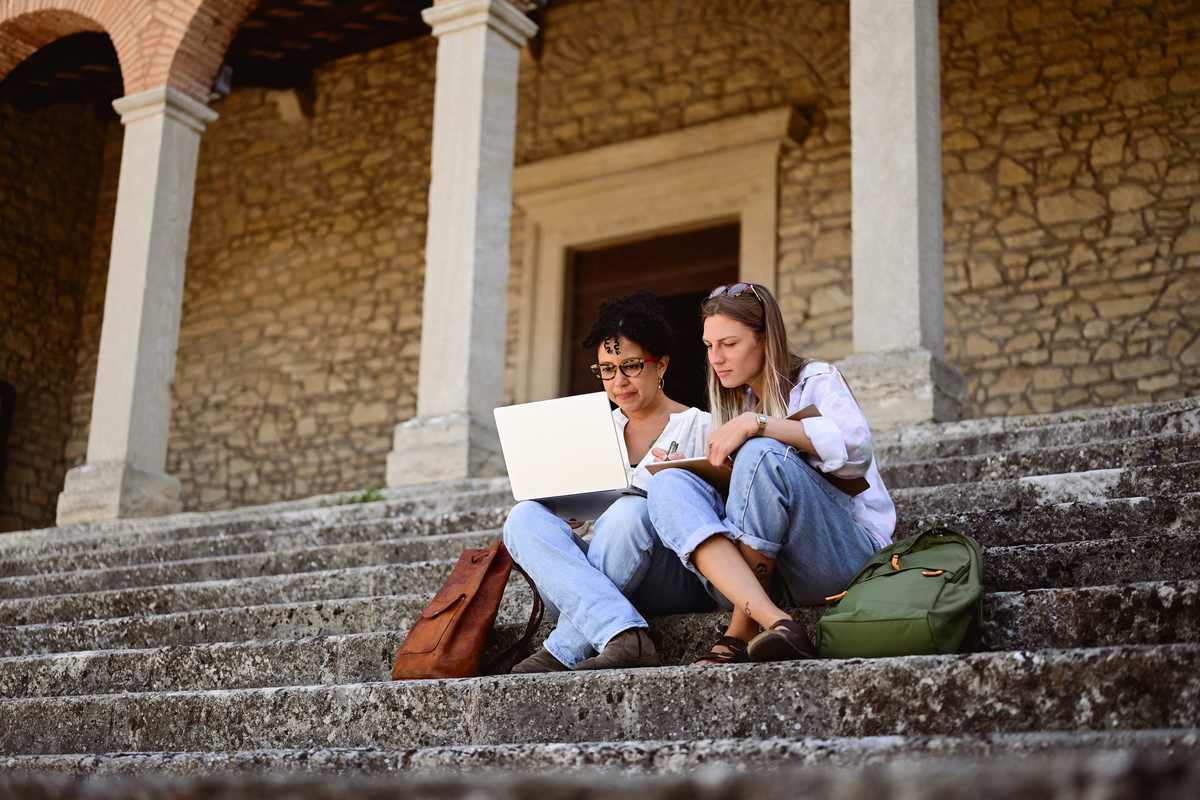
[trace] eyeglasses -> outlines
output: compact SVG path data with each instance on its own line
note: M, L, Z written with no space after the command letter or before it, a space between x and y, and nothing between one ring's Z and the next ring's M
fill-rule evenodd
M719 286L712 291L707 299L712 299L722 295L727 295L731 297L735 297L750 291L759 302L766 306L753 283L738 282L733 284Z
M642 372L646 363L657 363L660 359L656 357L638 357L625 360L616 365L609 363L590 365L590 370L595 377L603 382L615 378L618 367L623 375L630 378L638 377Z

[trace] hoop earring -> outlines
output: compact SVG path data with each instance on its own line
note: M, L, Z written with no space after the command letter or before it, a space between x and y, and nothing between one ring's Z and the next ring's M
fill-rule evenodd
M660 376L660 379L658 387L661 391L664 388L665 378Z

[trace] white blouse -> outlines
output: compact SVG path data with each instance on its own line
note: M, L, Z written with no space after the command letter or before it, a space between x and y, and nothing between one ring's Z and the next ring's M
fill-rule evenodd
M833 365L823 362L810 362L802 371L789 397L788 413L792 414L810 405L815 405L822 414L818 417L803 419L802 424L817 453L807 457L810 464L820 471L847 478L865 478L871 487L852 498L854 518L872 535L881 548L891 544L896 522L896 510L874 459L872 435L867 420L844 379Z
M671 414L665 428L641 460L636 466L630 466L629 455L625 441L624 432L628 419L619 408L612 411L613 417L619 434L618 438L622 456L631 485L643 490L647 489L651 476L646 467L656 460L652 452L654 448L668 449L672 440L678 444L676 451L687 458L703 456L707 451L707 442L711 426L711 415L694 407L690 407L683 411Z

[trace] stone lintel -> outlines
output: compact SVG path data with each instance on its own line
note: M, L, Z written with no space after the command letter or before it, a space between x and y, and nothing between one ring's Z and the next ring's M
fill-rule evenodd
M180 498L181 489L179 481L169 475L143 471L124 461L110 461L85 464L71 469L66 475L64 489L59 496L57 511L57 524L137 517L150 517L179 513L182 509Z
M922 348L854 354L837 363L864 411L873 430L886 431L921 423L951 421L961 418L966 399L965 379L956 368Z
M386 480L389 487L467 478L503 476L504 462L497 435L493 427L466 414L450 414L439 416L415 417L395 426L393 451L388 456Z
M537 194L598 179L716 153L747 148L753 145L766 144L800 143L807 137L811 124L811 114L803 109L784 106L654 135L524 164L515 168L513 183L515 194L526 200Z

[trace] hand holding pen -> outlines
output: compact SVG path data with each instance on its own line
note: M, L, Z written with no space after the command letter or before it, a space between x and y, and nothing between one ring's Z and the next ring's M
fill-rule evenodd
M682 453L677 453L678 445L677 441L671 441L668 449L664 451L662 448L653 448L651 452L654 456L656 461L675 460L679 460L685 457Z

